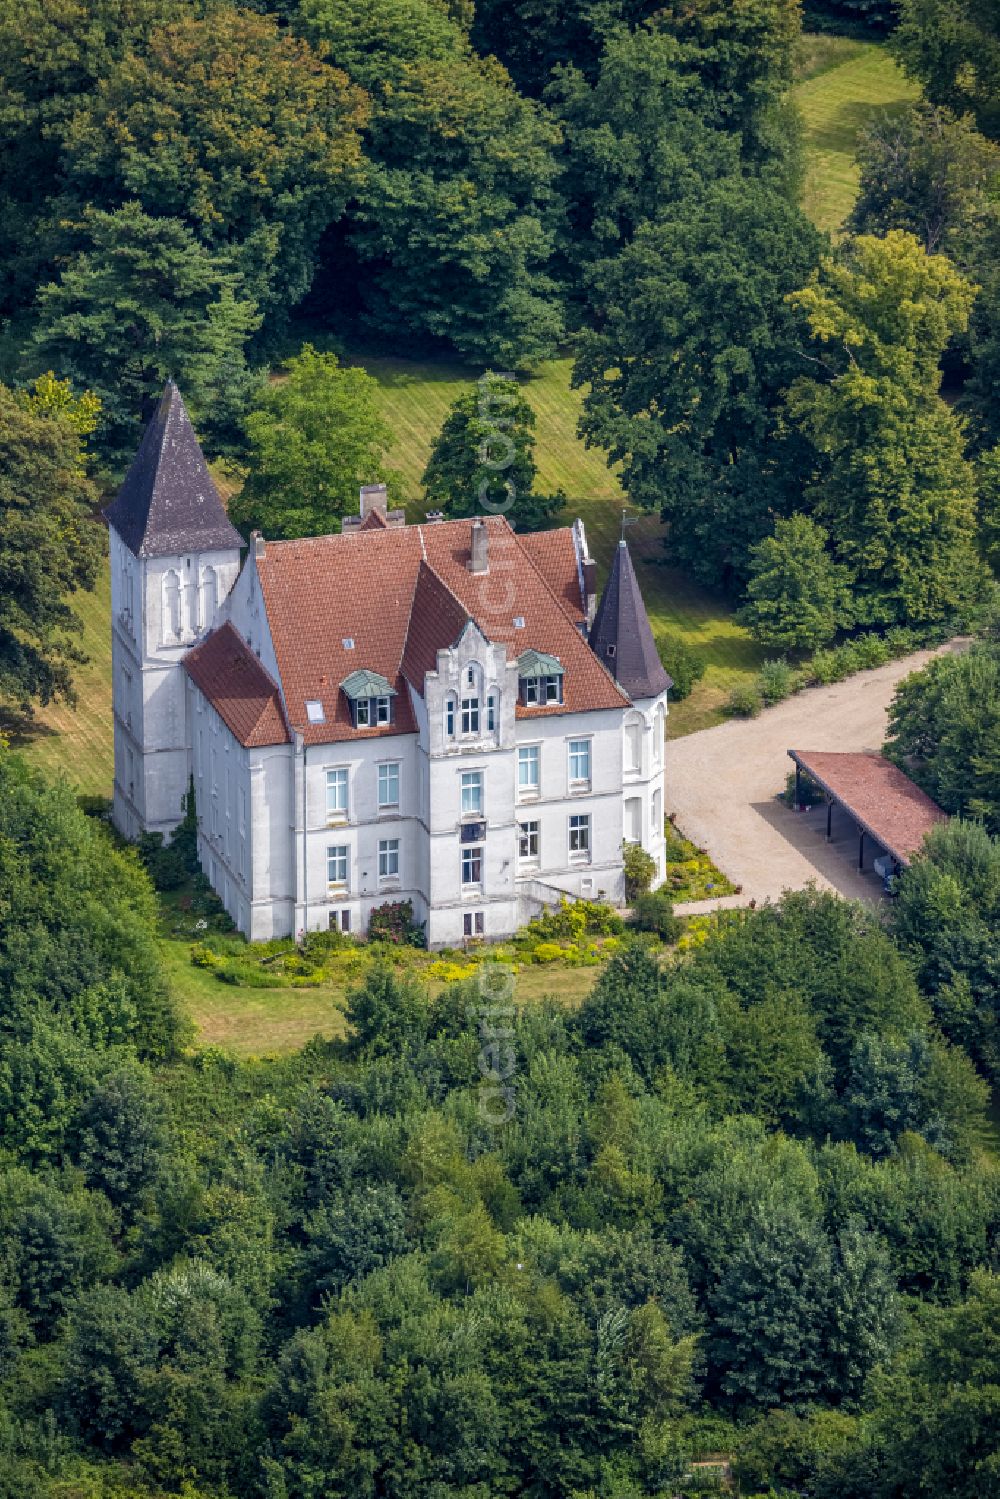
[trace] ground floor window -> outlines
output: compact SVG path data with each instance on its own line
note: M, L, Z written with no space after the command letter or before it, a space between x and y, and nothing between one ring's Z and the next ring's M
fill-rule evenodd
M591 819L589 814L569 816L569 850L572 855L581 856L589 856L591 849Z
M484 935L484 911L470 911L463 914L463 926L464 936L468 938Z
M330 931L351 932L351 913L349 909L330 910L328 923Z
M463 847L461 857L462 886L482 885L482 867L483 847L475 846Z

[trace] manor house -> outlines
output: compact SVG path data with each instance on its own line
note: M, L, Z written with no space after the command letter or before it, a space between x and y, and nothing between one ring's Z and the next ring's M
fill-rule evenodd
M174 830L193 783L202 866L237 926L253 940L329 927L363 934L375 906L408 898L433 947L505 936L563 893L623 902L623 842L642 843L662 876L664 742L670 680L660 663L627 546L621 542L599 603L583 524L520 536L499 516L407 524L402 512L388 510L385 486L367 486L341 534L279 543L254 533L248 548L229 521L175 385L168 386L107 518L110 526L115 755L114 821L125 836Z

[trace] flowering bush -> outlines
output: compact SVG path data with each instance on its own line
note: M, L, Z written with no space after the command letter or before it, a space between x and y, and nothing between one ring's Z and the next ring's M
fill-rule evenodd
M368 941L382 941L392 944L422 947L427 945L423 924L414 922L412 901L388 902L374 909L369 917L368 932Z

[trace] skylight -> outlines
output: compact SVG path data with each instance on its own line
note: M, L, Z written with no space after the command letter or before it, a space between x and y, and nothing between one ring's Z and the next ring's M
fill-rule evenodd
M525 618L522 616L516 616L513 621L513 625L515 629L521 629L525 628Z
M351 637L345 637L342 641L342 645L345 650L353 650L355 647L355 640Z
M313 724L325 722L325 713L322 702L315 700L307 700L305 704L308 722Z

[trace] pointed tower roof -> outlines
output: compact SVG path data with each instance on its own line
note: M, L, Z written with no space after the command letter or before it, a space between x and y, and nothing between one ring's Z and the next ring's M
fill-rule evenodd
M589 638L591 648L615 679L618 685L633 701L658 696L673 683L661 664L626 541L621 540L617 547L612 567L599 604Z
M166 385L157 410L147 426L137 452L119 492L104 514L135 556L169 556L188 551L229 550L245 544L230 523L176 385L171 379Z

